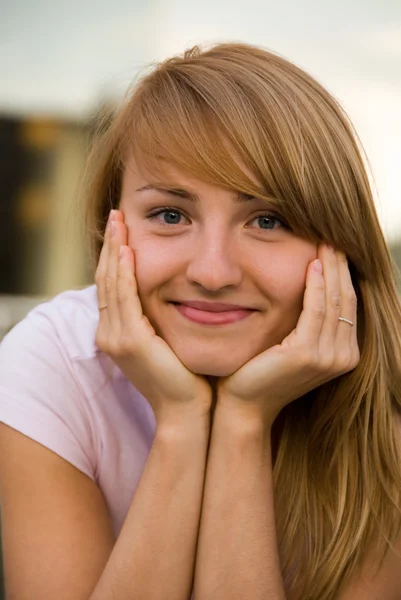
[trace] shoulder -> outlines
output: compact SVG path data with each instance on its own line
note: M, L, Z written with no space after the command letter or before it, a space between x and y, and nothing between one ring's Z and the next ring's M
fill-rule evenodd
M26 406L31 409L36 403L52 412L57 405L59 411L64 413L75 406L79 407L79 412L84 411L87 396L100 380L104 370L101 357L95 341L98 318L96 286L91 286L83 289L66 291L35 307L4 337L0 345L0 395L2 404L13 402L15 406Z
M96 285L77 290L70 290L60 293L48 302L39 305L27 315L31 320L37 316L45 317L51 322L55 332L68 348L71 358L75 359L92 357L98 351L95 341L95 336L99 318Z
M16 325L5 335L0 346L2 355L7 354L15 349L21 351L25 348L31 348L37 351L50 352L56 346L61 349L72 359L89 358L95 355L98 350L95 341L95 337L98 321L96 285L81 289L62 292L51 299L36 306Z
M98 361L90 360L96 353L94 338L98 319L97 310L96 287L64 292L32 309L3 339L0 345L0 421L47 447L93 478L96 461L95 443L96 439L92 417L92 408L88 400L88 395L93 387L90 367L96 367ZM77 371L76 366L83 359L87 370Z

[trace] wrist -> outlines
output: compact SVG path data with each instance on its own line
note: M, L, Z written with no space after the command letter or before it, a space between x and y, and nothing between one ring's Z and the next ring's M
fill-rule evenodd
M211 426L210 411L190 411L186 409L182 409L178 408L178 410L165 411L157 416L156 421L156 435L167 440L171 439L176 440L201 439L209 435Z
M272 441L271 436L271 428L269 424L256 416L245 414L226 402L221 404L217 403L211 435L213 441L219 440L222 445L229 454L232 460L238 460L243 461L247 457L263 456L271 458Z
M221 419L227 421L231 427L239 431L248 431L255 434L260 433L270 436L273 424L277 415L271 414L268 409L267 401L257 404L253 401L248 402L222 392L218 396L216 410L219 414Z

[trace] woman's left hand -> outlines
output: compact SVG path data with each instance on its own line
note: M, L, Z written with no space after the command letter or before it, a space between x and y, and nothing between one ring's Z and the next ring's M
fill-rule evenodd
M295 329L278 345L272 347L253 358L231 375L218 380L218 402L237 407L243 416L262 419L264 423L270 426L282 408L299 397L332 379L348 372L357 366L360 357L356 332L357 304L346 257L342 252L336 251L328 245L319 245L318 254L323 270L319 266L319 260L314 260L309 264L307 272L303 308ZM343 317L353 322L353 326L346 322L340 321L338 317Z

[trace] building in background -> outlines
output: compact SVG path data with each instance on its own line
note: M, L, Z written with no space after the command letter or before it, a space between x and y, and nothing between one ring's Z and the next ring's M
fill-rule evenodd
M3 117L0 121L0 185L2 192L0 207L0 267L2 275L0 282L0 294L51 296L70 287L74 287L84 284L88 279L76 208L78 184L86 156L89 133L86 124L64 120L29 118L20 119Z
M77 194L91 136L91 130L87 122L63 119L21 118L2 116L0 122L0 236L0 339L36 304L65 290L93 283L86 256L77 203Z

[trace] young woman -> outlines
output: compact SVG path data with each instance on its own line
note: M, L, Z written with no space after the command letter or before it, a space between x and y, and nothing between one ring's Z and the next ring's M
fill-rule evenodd
M202 52L196 48L162 63L141 79L92 150L86 172L85 221L94 261L95 286L66 292L36 308L6 336L1 346L0 481L6 587L9 599L156 600L218 600L398 600L401 596L401 312L391 260L377 218L357 136L337 101L308 74L276 54L244 44L220 44Z

